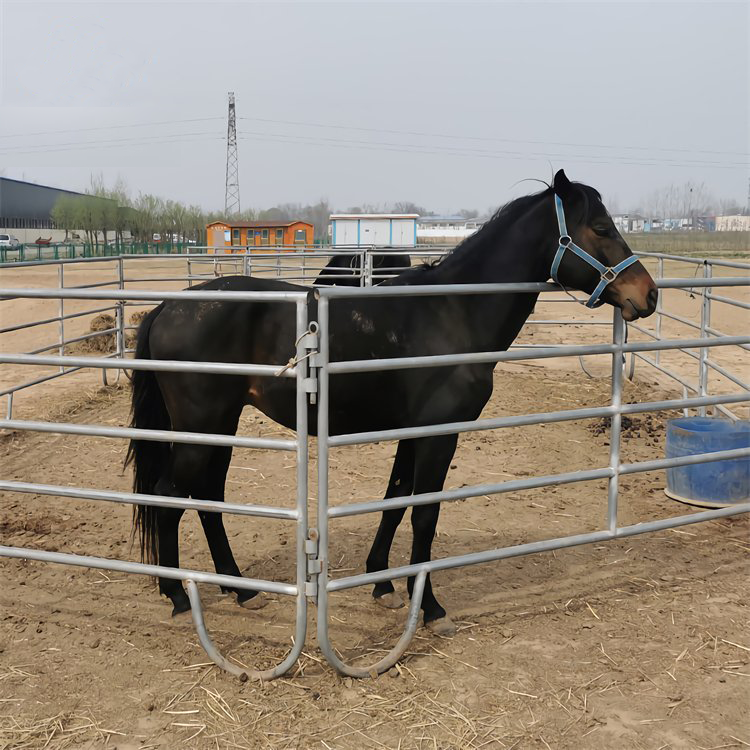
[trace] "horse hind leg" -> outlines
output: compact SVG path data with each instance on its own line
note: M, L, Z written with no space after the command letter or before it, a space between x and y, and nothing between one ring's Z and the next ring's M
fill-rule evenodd
M198 512L209 547L217 574L241 577L241 573L232 552L223 523L222 514L214 512ZM232 455L232 447L215 447L210 461L204 485L203 499L218 501L224 501L226 476ZM258 596L259 592L247 589L221 586L222 593L236 593L238 604L248 609L259 609L267 603L266 597Z
M160 566L179 568L179 548L178 533L180 521L185 509L156 507L155 512L157 535L156 560ZM158 580L160 593L170 599L173 605L172 617L176 616L182 613L190 611L191 607L189 599L180 580L160 576ZM171 482L162 478L155 486L155 494L177 497L182 496Z
M380 524L367 559L366 570L372 572L388 569L389 554L396 531L405 513L405 507L383 511ZM404 440L399 442L385 498L402 497L412 494L414 475L414 453L413 442ZM398 608L403 606L403 600L395 590L392 581L383 581L374 585L373 596L378 604L387 608Z
M210 473L212 454L215 448L208 446L174 443L171 449L168 470L157 482L155 488L156 494L180 498L194 497L202 499L201 491ZM161 566L179 568L179 524L185 510L181 508L155 507L156 531L156 559ZM173 605L172 617L191 610L189 599L180 580L159 576L159 587L160 593L170 599ZM232 557L231 562L235 567L229 573L240 575ZM223 499L223 479L226 473L226 468L222 477L220 499ZM217 516L220 525L221 521L220 515L211 513L204 515Z

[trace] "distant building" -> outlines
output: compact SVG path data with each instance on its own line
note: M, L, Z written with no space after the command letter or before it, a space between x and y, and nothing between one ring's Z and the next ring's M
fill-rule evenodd
M397 214L334 214L330 216L331 228L331 245L336 246L367 246L376 245L381 246L414 247L417 242L417 224L418 214Z
M637 214L618 214L612 216L613 223L619 232L624 233L651 231L651 221Z
M313 235L314 229L312 224L299 220L279 221L235 221L229 222L215 221L206 226L207 240L207 245L212 248L227 248L224 252L241 252L248 247L256 249L268 246L281 246L292 249L296 246L308 246L313 244Z
M662 222L662 227L664 231L674 231L687 230L691 228L691 222L689 218L665 218Z
M727 231L750 232L750 215L731 215L727 216L716 216L716 231Z
M0 227L10 229L53 229L54 225L51 216L52 209L59 198L64 195L75 196L81 196L81 193L8 178L0 177Z
M484 220L476 218L468 219L459 215L452 216L426 216L420 217L417 223L417 238L420 243L429 244L454 244L461 241L476 232L483 224Z
M42 235L55 241L62 241L65 235L63 230L55 228L51 213L58 199L63 196L79 197L85 195L78 192L38 184L4 177L0 177L0 232L16 231L11 232L23 242L33 242Z

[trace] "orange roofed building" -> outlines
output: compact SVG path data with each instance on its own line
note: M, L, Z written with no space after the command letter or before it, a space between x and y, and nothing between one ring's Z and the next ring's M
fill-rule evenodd
M259 248L281 246L291 251L296 247L313 245L314 228L312 224L300 220L280 221L215 221L206 226L208 253L241 253L248 247L257 252Z

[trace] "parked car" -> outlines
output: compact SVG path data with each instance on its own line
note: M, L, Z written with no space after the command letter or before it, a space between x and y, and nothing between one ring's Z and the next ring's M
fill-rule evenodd
M7 234L0 234L0 247L19 248L20 244L19 240L15 237L11 235Z

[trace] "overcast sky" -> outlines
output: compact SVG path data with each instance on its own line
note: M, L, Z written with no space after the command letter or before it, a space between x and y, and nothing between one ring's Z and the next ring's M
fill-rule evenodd
M209 208L224 207L227 91L237 94L241 207L268 207L281 202L313 202L324 196L336 207L409 200L442 212L466 207L482 211L537 188L515 182L530 177L549 179L553 169L564 167L571 178L596 186L617 210L632 208L654 189L671 183L702 182L718 197L747 201L750 154L750 3L607 3L393 3L45 2L0 0L0 174L76 190L86 188L91 173L102 173L109 183L122 175L133 193L148 192Z

